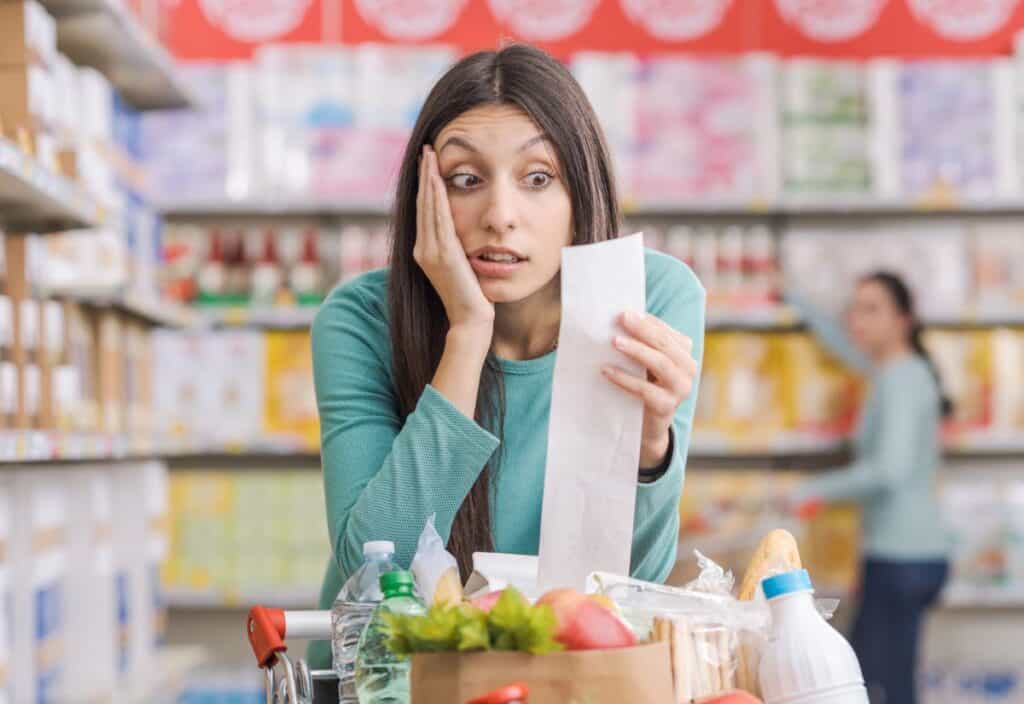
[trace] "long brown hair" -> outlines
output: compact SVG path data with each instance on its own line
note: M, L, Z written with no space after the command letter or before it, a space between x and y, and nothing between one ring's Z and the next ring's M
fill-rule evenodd
M886 271L877 271L863 277L862 282L877 283L886 290L897 310L909 320L908 342L913 352L921 358L929 368L934 378L939 391L939 408L941 417L945 418L953 415L954 409L952 401L945 392L938 368L923 342L923 327L917 315L914 297L909 287L899 275Z
M435 85L426 100L411 135L402 162L391 221L392 246L389 291L389 312L393 373L400 415L404 419L412 412L440 362L449 325L442 302L412 255L416 237L418 162L424 144L432 144L442 129L461 114L480 106L499 105L514 106L527 114L550 140L557 155L571 200L574 244L590 243L617 237L620 221L616 190L605 139L592 108L580 86L564 66L539 49L524 45L510 45L498 51L478 52L459 61ZM473 551L492 551L490 478L497 468L499 451L482 472L457 512L448 544L465 578L471 568ZM492 357L483 368L475 415L478 422L500 438L504 419L504 388L500 369Z

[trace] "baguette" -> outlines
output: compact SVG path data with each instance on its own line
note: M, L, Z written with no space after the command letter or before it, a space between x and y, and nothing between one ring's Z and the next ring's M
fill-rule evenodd
M790 532L778 528L765 536L759 544L742 580L739 596L740 600L753 600L757 594L762 580L772 571L780 570L785 571L801 569L802 564L796 540Z

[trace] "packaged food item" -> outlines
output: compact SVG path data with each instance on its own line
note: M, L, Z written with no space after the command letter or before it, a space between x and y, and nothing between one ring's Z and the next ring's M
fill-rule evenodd
M428 605L446 604L455 605L463 601L463 590L459 574L457 561L445 548L444 544L434 525L435 514L431 514L419 539L417 550L410 567L421 595Z

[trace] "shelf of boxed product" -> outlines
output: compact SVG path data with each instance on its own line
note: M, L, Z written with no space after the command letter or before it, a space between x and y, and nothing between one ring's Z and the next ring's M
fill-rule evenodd
M11 141L0 136L0 223L10 230L45 231L95 226L103 220L103 210L71 181L49 170Z
M248 327L285 330L305 329L311 327L318 308L314 306L288 306L276 307L268 306L209 308L199 308L196 313L206 325L216 327Z
M191 309L178 303L141 296L116 289L62 289L50 292L53 297L71 300L93 307L110 308L117 310L156 326L180 328L194 327L202 324L203 319Z
M134 704L148 704L152 702L169 702L177 700L177 694L184 689L189 674L207 660L206 649L201 646L190 645L188 646L170 646L157 653L151 671L137 674L119 688L118 692L109 700Z
M161 200L157 198L156 206L163 216L170 218L280 216L297 217L318 217L387 216L390 212L390 204L385 201L348 201L342 197L318 199L309 198L280 200L269 194L267 198L234 200L213 198L209 199L198 198L187 200Z
M316 586L310 585L305 588L276 589L271 587L246 589L241 591L212 589L191 589L176 587L165 588L162 593L163 602L170 608L185 609L223 609L248 608L254 605L263 605L276 608L303 610L316 608L320 589Z
M128 9L117 0L41 0L44 7L58 19L58 48L75 63L93 67L105 74L126 100L139 109L191 107L196 104L184 83L169 53Z
M107 433L68 433L28 430L0 430L0 465L15 466L20 463L33 462L66 461L89 461L115 459L126 459L135 454L135 450L144 448L133 448L127 437L123 435Z

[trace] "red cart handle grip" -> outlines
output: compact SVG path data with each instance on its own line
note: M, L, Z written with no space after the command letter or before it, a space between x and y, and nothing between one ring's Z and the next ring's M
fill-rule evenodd
M287 647L283 640L286 632L286 623L284 610L274 609L261 606L255 606L250 610L247 620L247 636L260 668L272 667L275 662L277 653L286 651Z

